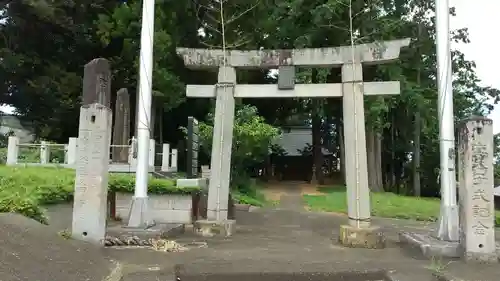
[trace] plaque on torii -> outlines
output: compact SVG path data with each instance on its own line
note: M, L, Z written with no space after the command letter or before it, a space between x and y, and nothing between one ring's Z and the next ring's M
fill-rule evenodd
M227 219L227 200L229 192L230 166L234 112L234 98L310 98L343 97L343 115L346 156L346 179L348 199L348 213L351 227L370 227L370 204L367 168L364 108L363 95L396 95L400 93L400 81L363 82L362 71L362 64L381 64L398 60L401 48L409 45L411 39L404 39L349 46L285 50L260 50L248 51L232 50L224 52L220 50L177 48L177 54L182 57L185 65L191 69L219 69L218 81L217 85L187 85L186 92L187 97L208 98L216 98L216 109L215 114L207 215L208 219L220 221ZM318 68L342 67L342 83L295 84L295 66ZM279 69L278 85L268 84L257 85L253 84L236 84L236 68L243 69Z

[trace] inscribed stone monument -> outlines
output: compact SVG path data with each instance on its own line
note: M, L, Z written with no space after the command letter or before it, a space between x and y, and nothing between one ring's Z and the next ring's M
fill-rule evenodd
M109 158L109 139L110 131L109 126L112 115L110 109L100 104L85 105L81 107L80 115L76 168L72 230L72 236L76 239L89 241L95 243L101 243L105 236L107 209L108 172Z
M121 88L117 93L115 108L113 132L113 145L118 145L121 147L114 147L112 151L112 158L113 162L120 163L128 163L128 148L124 146L128 144L130 136L130 100L128 92L126 88Z
M368 95L400 94L400 85L398 81L378 82L363 82L362 73L362 63L378 64L392 61L398 59L401 48L409 45L410 39L405 39L350 46L344 46L332 48L283 50L232 51L178 48L177 52L183 59L186 66L196 69L219 68L219 73L217 85L187 85L186 93L187 97L197 97L216 98L210 180L207 218L210 220L221 221L227 220L227 207L225 203L229 195L229 181L233 126L235 98L298 98L343 97L345 130L346 155L352 155L346 167L349 225L341 227L341 243L353 247L365 247L378 248L384 246L378 228L370 227L370 210L369 191L367 179L367 170L363 96ZM308 84L294 84L293 75L295 66L308 67L342 67L342 83ZM277 67L282 71L277 85L268 84L258 85L236 85L236 68L249 69L268 69Z
M199 133L198 120L193 117L188 117L187 136L187 171L187 178L197 178L199 173L198 171L199 167L198 157L199 147Z
M83 92L82 101L82 105L86 105L90 104L97 103L101 104L107 107L110 107L111 95L111 89L110 85L111 78L111 74L109 61L103 58L96 58L85 65L84 69Z
M495 215L493 189L493 131L492 120L484 117L474 117L464 121L460 129L459 144L459 188L460 224L460 242L464 257L466 261L497 262L495 235Z

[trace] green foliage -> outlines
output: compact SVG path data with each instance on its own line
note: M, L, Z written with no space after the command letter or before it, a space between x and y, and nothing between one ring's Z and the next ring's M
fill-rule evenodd
M248 179L240 179L240 181L235 189L236 189L232 194L233 199L237 202L241 204L247 204L260 207L267 205L269 203L266 199L264 194L261 191L262 187L256 183Z
M141 29L140 21L142 13L142 1L128 1L124 4L118 5L108 14L99 14L98 19L95 23L97 27L97 34L104 47L117 47L114 54L108 57L113 63L113 74L118 79L117 83L124 86L135 87L138 70L145 67L139 60L138 54L140 46L139 36ZM174 72L176 56L173 46L172 32L177 19L176 13L172 11L185 5L166 0L162 4L155 6L155 30L148 33L154 39L153 77L147 77L148 81L152 85L155 98L162 103L163 110L168 111L183 102L185 98L183 86L178 77Z
M0 212L16 212L35 219L46 224L46 219L43 209L43 205L52 204L70 201L73 195L75 175L74 171L69 169L59 168L27 167L18 167L0 166ZM189 194L200 190L195 187L188 187L178 188L173 180L150 178L148 185L148 192L155 194ZM134 191L135 181L134 176L126 174L110 174L108 187L110 191L130 193Z
M269 155L273 140L280 135L279 129L267 124L263 118L259 116L256 107L245 105L236 110L234 122L232 156L231 160L232 174L232 186L240 186L239 180L246 181L245 170L253 165L262 161ZM206 123L201 121L199 124L200 138L202 143L202 147L208 155L211 153L213 132L213 116L211 115Z
M140 36L141 0L122 1L86 0L64 1L25 1L10 1L0 16L0 103L14 106L23 120L32 122L37 136L60 143L77 134L78 111L82 87L83 65L96 57L105 57L111 61L113 74L112 91L125 86L133 96L135 92L138 71L142 66L138 60ZM438 105L436 90L436 55L434 17L427 16L434 13L434 0L398 0L392 1L370 0L352 0L354 44L383 40L412 38L410 47L403 49L398 62L363 69L367 81L401 81L401 94L397 96L369 97L365 98L365 114L367 127L382 136L382 171L385 186L410 190L412 160L408 156L413 151L416 135L420 137L419 153L421 157L420 174L423 194L436 195L439 189ZM153 77L147 77L152 86L156 104L160 104L165 116L162 130L167 133L168 142L175 143L181 140L181 133L175 131L189 115L195 115L201 122L205 140L203 147L210 152L212 123L211 116L204 118L209 109L206 101L185 99L184 84L215 84L214 73L209 72L197 73L187 70L175 53L175 47L209 48L222 46L219 2L214 0L186 1L163 0L155 6L155 28L150 34L154 39ZM236 2L226 1L223 13L226 22L225 37L228 49L293 48L299 47L318 48L350 44L349 15L348 1L305 1L301 0L281 1L243 0ZM321 123L321 143L333 143L333 148L338 149L338 130L343 121L341 101L337 99L262 99L242 102L254 104L268 124L288 121L298 124L311 124L312 119ZM454 82L453 87L454 109L456 121L472 114L486 115L491 108L487 100L499 101L498 90L481 86L475 70L475 62L466 60L462 53L453 51ZM235 173L259 161L269 153L267 145L258 142L269 138L272 130L260 126L256 119L251 119L249 125L236 121L233 162L233 182ZM315 70L297 68L297 83L335 83L340 81L339 71L327 69ZM238 83L275 83L265 72L238 70ZM470 43L466 28L452 31L454 42ZM27 161L38 156L33 152L25 155ZM0 148L0 164L6 152ZM205 36L198 34L201 27Z

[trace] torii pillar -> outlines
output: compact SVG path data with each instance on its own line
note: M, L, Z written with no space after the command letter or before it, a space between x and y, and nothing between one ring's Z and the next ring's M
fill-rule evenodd
M186 66L193 69L202 69L219 68L218 85L187 85L186 96L194 97L216 98L216 106L207 215L208 220L197 225L202 233L210 233L203 225L223 227L234 223L227 223L230 165L235 98L252 98L343 97L344 117L344 128L346 155L346 176L349 224L340 227L340 242L344 245L351 247L378 248L384 247L384 238L378 227L370 226L370 191L368 185L367 160L363 95L383 95L400 93L400 85L398 81L379 82L363 82L362 71L362 64L380 64L399 59L400 49L409 45L410 39L405 39L350 46L314 49L272 50L248 51L230 51L214 50L178 48L177 52L183 59ZM294 84L295 66L310 67L342 67L342 83L308 84ZM251 69L260 69L279 68L280 72L278 85L236 85L236 68ZM231 230L225 233L230 236Z

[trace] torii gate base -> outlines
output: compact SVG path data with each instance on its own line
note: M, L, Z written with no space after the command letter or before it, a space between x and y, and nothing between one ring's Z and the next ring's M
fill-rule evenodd
M187 85L186 96L194 97L216 98L211 166L207 212L207 220L195 223L196 231L205 236L220 234L227 236L232 235L235 222L227 219L230 178L232 140L235 103L235 98L298 98L343 97L344 130L346 155L346 175L349 224L340 226L339 242L347 247L381 248L385 246L384 236L378 227L370 225L370 191L368 186L367 160L363 95L377 95L400 94L400 82L363 82L362 71L362 63L384 63L398 59L401 48L409 45L410 39L405 39L367 44L332 48L311 49L245 51L233 51L211 50L178 48L177 53L181 55L187 67L198 69L203 68L219 68L218 82L215 86L209 85ZM334 84L303 84L295 85L295 66L318 67L342 67L342 83ZM278 85L236 85L236 68L265 69L278 67L280 71Z

